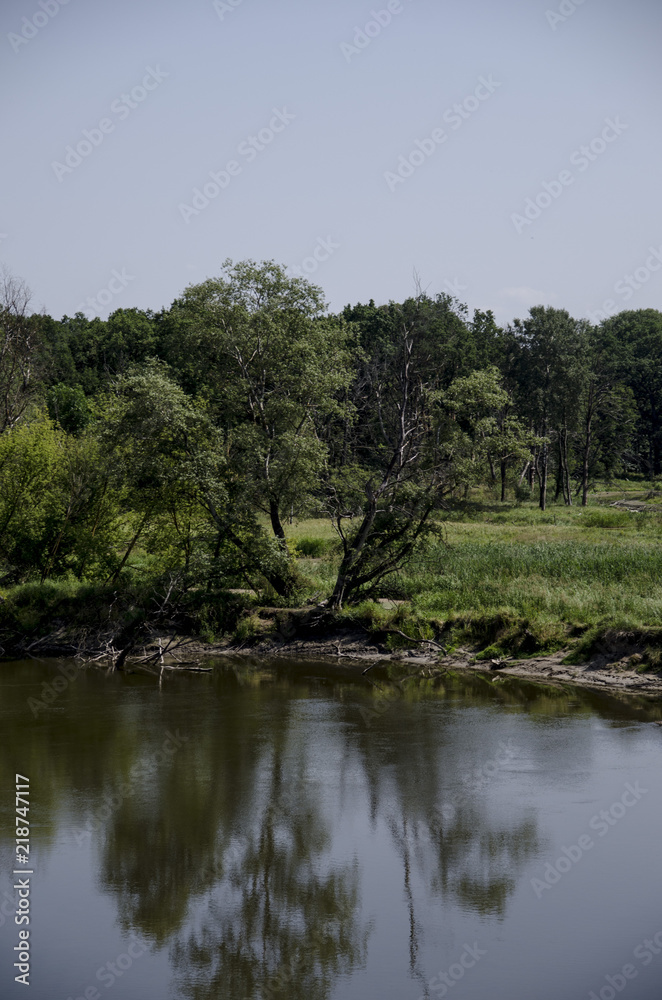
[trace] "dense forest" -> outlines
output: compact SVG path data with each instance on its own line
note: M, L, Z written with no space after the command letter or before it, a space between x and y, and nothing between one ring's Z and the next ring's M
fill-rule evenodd
M356 304L333 316L326 310L321 289L272 262L225 262L219 277L188 287L170 308L157 312L118 308L106 321L78 314L58 320L30 311L30 294L23 281L5 272L0 293L0 581L3 586L58 578L117 583L129 572L136 552L143 552L143 573L181 573L201 587L253 587L257 578L268 583L274 597L289 598L297 589L295 547L288 536L289 523L303 517L329 518L338 533L338 571L330 602L333 608L371 593L437 529L438 513L482 490L500 501L586 505L594 484L632 475L651 483L662 474L662 313L652 309L622 312L595 326L560 309L538 306L503 329L489 312L473 312L448 295L417 292L404 302Z

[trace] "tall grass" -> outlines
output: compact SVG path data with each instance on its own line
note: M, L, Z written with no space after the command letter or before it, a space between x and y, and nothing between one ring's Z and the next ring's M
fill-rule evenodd
M413 623L433 622L438 633L452 634L452 641L470 641L523 652L559 648L573 636L619 630L653 630L662 626L662 518L656 514L644 514L603 507L575 508L553 507L545 512L527 506L467 507L454 513L440 527L441 540L428 544L411 559L404 569L384 582L380 595L408 601ZM338 558L330 548L318 559L302 558L298 561L309 586L329 590ZM302 537L316 534L311 522L297 526ZM361 612L370 624L370 615L364 605Z

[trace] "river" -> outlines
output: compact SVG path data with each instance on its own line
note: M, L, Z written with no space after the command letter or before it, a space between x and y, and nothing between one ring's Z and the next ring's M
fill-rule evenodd
M313 664L243 660L217 662L209 673L113 673L60 660L0 664L0 900L0 997L39 1000L185 1000L420 1000L535 1000L658 1000L662 993L662 725L662 702L628 701L582 689L545 687L497 675L454 674L397 683ZM15 814L16 774L29 783L29 813ZM16 831L29 817L29 861L17 862ZM15 981L27 964L27 981Z

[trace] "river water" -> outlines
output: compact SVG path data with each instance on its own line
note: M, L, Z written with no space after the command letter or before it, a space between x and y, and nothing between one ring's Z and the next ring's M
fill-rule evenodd
M63 662L0 663L0 901L0 998L145 1000L290 998L294 1000L414 1000L449 996L456 1000L659 999L662 995L662 743L662 703L631 702L579 689L542 687L497 675L450 675L422 681L359 677L313 664L240 660L217 663L209 674L112 674ZM29 779L29 867L16 861L15 774ZM18 930L29 929L29 993L12 963L27 955ZM28 906L29 924L16 925L14 914ZM18 904L20 883L30 887L26 902Z

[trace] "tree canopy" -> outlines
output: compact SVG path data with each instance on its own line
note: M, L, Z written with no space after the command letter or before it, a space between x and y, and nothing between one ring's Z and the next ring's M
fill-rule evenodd
M418 293L402 302L349 304L338 316L328 312L321 289L272 261L225 261L218 276L187 287L171 306L157 313L131 308L114 311L107 320L30 314L28 286L5 271L0 289L0 577L8 582L70 574L82 579L121 579L139 549L151 570L186 572L202 584L263 585L284 600L297 594L298 573L287 526L294 517L328 517L335 527L341 565L329 599L336 606L374 593L438 524L438 512L482 487L503 501L510 495L585 504L595 479L638 474L652 481L662 474L662 313L652 309L622 312L595 327L561 309L539 306L502 329L489 311L473 313L447 295Z

